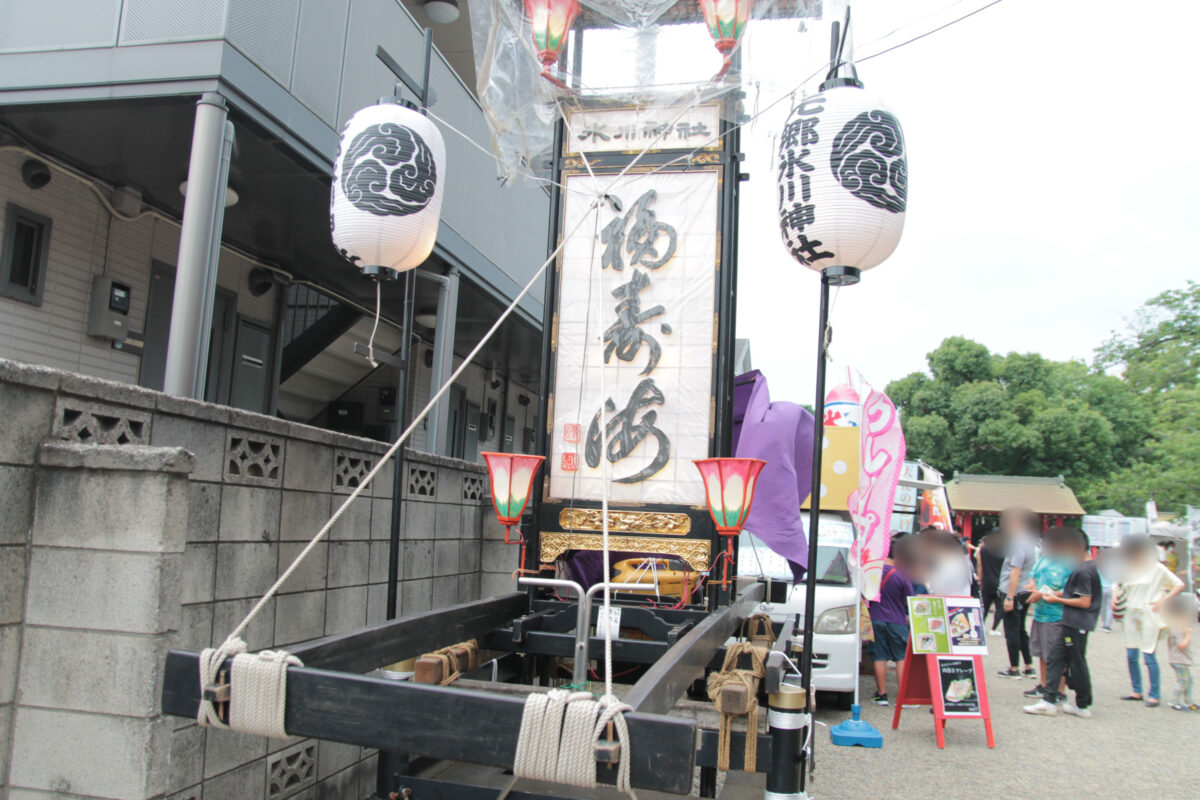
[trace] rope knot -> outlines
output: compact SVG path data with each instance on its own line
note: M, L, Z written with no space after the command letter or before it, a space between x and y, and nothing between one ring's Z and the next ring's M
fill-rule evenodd
M196 715L199 725L227 729L275 738L288 738L285 728L286 679L288 666L304 666L299 658L283 650L266 650L252 654L246 653L246 643L239 638L230 636L220 647L205 649L200 656L200 676L201 701ZM228 683L228 724L221 718L213 692L223 667L231 656Z

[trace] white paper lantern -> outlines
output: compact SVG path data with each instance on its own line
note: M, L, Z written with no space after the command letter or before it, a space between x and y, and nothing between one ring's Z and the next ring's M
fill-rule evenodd
M905 216L907 188L907 166L903 135L898 120L886 105L851 79L840 78L823 85L822 91L799 102L789 116L780 141L777 171L781 235L790 254L804 266L817 271L836 266L866 270L878 265L892 253L900 240Z
M343 256L361 269L381 267L400 272L416 268L427 259L436 241L445 177L445 146L439 129L425 116L401 104L385 102L361 109L353 115L344 128L335 165L331 195L331 232L334 243Z

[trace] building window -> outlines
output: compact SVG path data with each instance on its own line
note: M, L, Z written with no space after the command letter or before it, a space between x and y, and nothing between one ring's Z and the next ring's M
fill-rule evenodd
M41 305L44 284L51 226L51 220L10 203L7 208L0 259L0 295L35 305Z

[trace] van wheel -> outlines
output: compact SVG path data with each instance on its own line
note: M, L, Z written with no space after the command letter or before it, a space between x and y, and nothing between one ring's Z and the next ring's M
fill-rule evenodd
M832 706L841 711L849 711L853 702L853 692L823 692L817 697L819 705L826 707Z

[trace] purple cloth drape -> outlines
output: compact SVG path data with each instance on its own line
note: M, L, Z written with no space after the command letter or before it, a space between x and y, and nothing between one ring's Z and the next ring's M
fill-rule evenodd
M797 580L803 575L807 561L807 540L802 519L801 505L810 494L812 475L812 456L814 421L812 414L794 402L770 402L766 379L758 370L737 377L735 381L734 417L735 456L763 459L767 462L757 482L752 509L744 526L774 551L790 561Z

